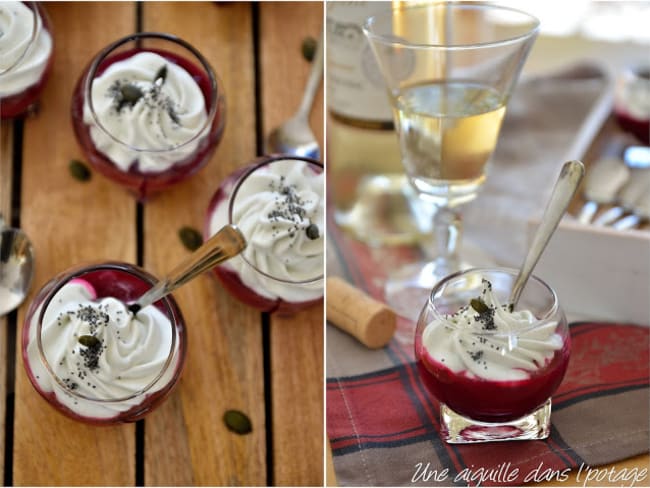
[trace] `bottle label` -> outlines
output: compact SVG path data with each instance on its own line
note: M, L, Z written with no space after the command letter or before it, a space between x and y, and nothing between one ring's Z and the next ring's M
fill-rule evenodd
M391 7L391 2L358 2L328 2L327 7L327 104L330 111L345 118L384 122L392 122L392 113L388 98L388 92L370 47L361 27L367 18Z

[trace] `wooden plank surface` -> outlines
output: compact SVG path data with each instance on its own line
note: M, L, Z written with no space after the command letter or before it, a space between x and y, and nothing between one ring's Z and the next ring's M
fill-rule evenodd
M188 358L180 387L173 398L145 420L145 482L149 485L266 485L266 461L262 346L260 313L232 299L212 276L205 275L175 292L187 323L189 338ZM178 228L187 225L202 229L208 202L221 181L235 168L255 158L255 79L252 30L252 6L246 3L220 4L206 3L144 3L143 8L143 29L167 32L178 35L192 44L206 57L222 81L227 106L225 135L212 161L195 177L147 203L145 210L145 267L161 273L188 254L177 238ZM221 418L227 409L236 409L248 414L253 425L253 432L242 437L227 430Z
M32 296L43 284L57 273L82 262L112 259L134 262L136 257L135 200L113 184L96 174L85 184L72 179L68 171L68 161L73 158L83 159L74 137L69 118L71 95L77 79L92 56L111 41L132 31L135 25L135 9L132 3L76 3L48 3L46 7L54 26L55 60L52 73L42 98L40 114L25 121L22 168L21 224L33 241L37 262ZM33 388L25 374L20 353L20 326L17 343L15 414L13 456L13 482L17 485L132 485L135 479L135 437L133 424L99 429L65 418L44 401ZM21 324L24 315L24 307L18 317Z
M324 420L323 384L324 310L322 306L315 306L292 317L271 316L271 373L273 453L273 482L277 485L323 486L323 464ZM301 55L301 43L308 35L318 40L323 24L323 6L320 2L282 3L260 3L260 53L263 129L265 137L275 127L288 119L298 108L311 66ZM310 115L310 124L323 151L324 145L323 122L323 90L322 84Z

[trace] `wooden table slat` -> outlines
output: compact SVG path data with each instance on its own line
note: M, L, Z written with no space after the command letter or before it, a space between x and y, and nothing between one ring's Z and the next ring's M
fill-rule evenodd
M273 480L276 485L296 484L301 485L322 486L324 469L323 432L324 409L323 404L323 349L324 345L323 326L324 308L318 305L291 317L271 316L271 353L273 452L274 461ZM271 2L260 4L260 40L263 129L264 136L295 113L299 105L312 65L302 57L301 46L306 36L318 39L323 26L323 5L319 3L290 3ZM323 112L323 85L321 84L310 115L310 125L319 142L322 152L324 147Z
M25 120L22 168L21 225L33 241L37 262L32 295L48 280L59 272L83 262L113 259L134 262L136 257L135 204L122 190L95 174L90 182L81 183L73 179L68 172L68 163L71 158L83 159L74 137L69 118L70 104L73 87L85 66L98 51L118 36L128 34L135 25L135 9L132 3L50 3L46 7L54 26L55 60L52 73L42 98L39 116ZM13 456L13 482L17 485L131 485L135 479L135 437L133 424L99 429L70 420L56 411L41 398L29 382L22 363L19 328L17 344L15 412ZM111 25L110 29L98 28L93 19L101 19L103 25ZM25 306L19 315L19 325L24 318Z
M262 344L260 314L231 298L213 277L206 275L184 286L175 293L187 323L189 338L188 358L180 387L169 401L145 420L145 483L153 485L199 484L222 485L266 485L266 462ZM222 81L227 107L226 128L223 140L211 162L196 176L147 203L145 207L145 267L160 274L187 255L177 236L178 229L187 225L202 229L209 200L221 181L232 171L255 157L255 79L251 5L246 3L225 4L201 3L143 3L143 29L167 32L178 35L192 44L206 57ZM248 414L254 427L251 434L240 436L227 430L221 418L227 409L236 409Z

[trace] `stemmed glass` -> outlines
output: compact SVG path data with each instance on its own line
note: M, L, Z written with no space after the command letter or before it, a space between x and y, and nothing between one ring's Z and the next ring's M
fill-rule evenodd
M411 264L388 276L385 287L386 300L401 315L414 319L435 284L445 276L467 266L462 263L458 254L461 238L461 217L458 206L475 198L486 177L486 167L496 145L507 102L538 31L539 21L532 16L514 9L491 5L460 2L410 6L401 3L390 11L368 18L363 27L387 87L395 121L402 159L409 181L421 198L435 206L434 227L437 255L433 262Z

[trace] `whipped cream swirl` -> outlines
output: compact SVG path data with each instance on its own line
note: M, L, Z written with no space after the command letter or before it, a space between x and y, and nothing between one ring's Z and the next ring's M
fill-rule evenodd
M238 226L247 240L247 246L242 255L236 257L221 265L236 272L244 285L263 297L291 302L301 302L317 299L323 295L323 282L317 279L323 275L324 261L324 173L315 173L308 163L300 160L286 159L272 162L257 169L245 179L239 188L233 207L232 223ZM236 181L230 181L224 190L228 197L216 206L210 222L210 231L213 235L224 225L228 223L228 211L229 201ZM257 272L253 266L264 273L277 279L271 279ZM310 283L299 283L312 280Z
M483 278L483 288L479 299L472 300L470 305L462 307L459 311L440 320L435 320L427 325L422 335L422 344L431 358L456 373L464 373L470 376L493 381L513 381L526 379L549 362L557 351L563 347L563 339L556 331L558 323L553 320L542 324L528 309L511 312L507 304L501 305L492 292L490 282Z
M0 2L0 99L17 94L38 83L41 79L47 67L53 48L51 36L44 27L40 15L19 1Z
M66 284L54 295L44 313L41 336L44 355L56 375L72 390L86 397L103 400L123 398L139 392L153 382L163 369L170 353L173 331L169 319L154 306L145 307L134 317L122 301L109 297L97 300L92 286L84 280L75 279ZM141 394L119 402L96 401L84 399L71 394L60 386L51 376L40 359L36 335L40 308L35 314L30 326L27 353L32 374L42 391L55 393L57 401L79 415L91 418L111 418L143 402L144 398ZM177 349L169 366L163 375L147 393L151 394L165 387L172 378L178 362Z
M207 134L209 128L206 124L208 118L204 96L191 74L178 65L153 52L140 52L123 60L112 63L104 72L92 81L91 94L95 117L94 117L87 99L84 104L84 122L90 126L90 134L96 149L105 155L121 170L127 172L135 162L142 173L159 173L167 170L176 164L188 163L203 138L197 134ZM105 130L98 126L97 120Z

